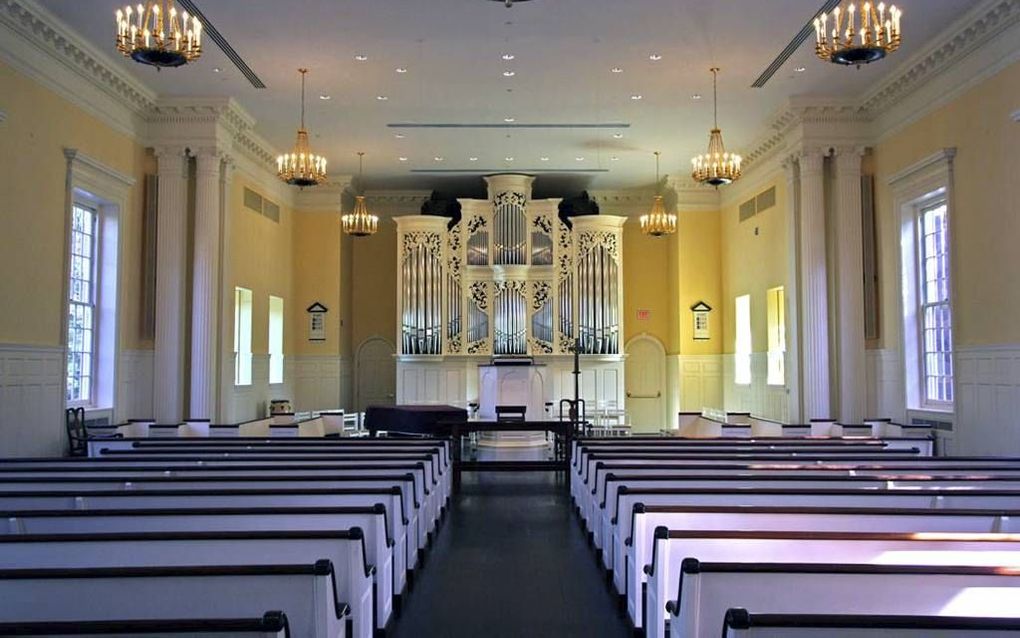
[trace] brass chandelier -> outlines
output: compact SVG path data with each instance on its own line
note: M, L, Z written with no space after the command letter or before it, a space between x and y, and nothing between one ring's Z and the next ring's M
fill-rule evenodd
M368 236L376 233L378 228L378 216L369 213L364 195L358 194L355 198L355 205L353 211L342 215L341 220L343 233L353 236ZM363 171L363 160L364 152L358 152L359 160L359 188Z
M697 182L718 186L731 183L740 177L742 159L740 155L726 152L723 141L721 131L718 126L717 83L719 68L714 67L710 69L713 75L714 126L711 131L707 153L698 156L692 159L693 170L692 176Z
M653 203L651 212L640 217L640 227L643 234L657 237L675 233L677 229L677 214L666 212L663 198L659 192L659 167L660 151L654 153L656 160L656 193L653 199Z
M201 54L202 23L186 11L178 13L173 0L147 0L144 5L140 3L134 7L129 5L115 13L117 32L116 44L118 51L140 63L160 68L181 66L197 59Z
M305 128L305 76L309 70L302 68L298 70L301 75L301 118L295 146L292 153L278 156L277 161L278 177L286 183L301 187L318 185L326 180L326 159L311 152L307 130Z
M877 6L868 1L859 7L851 1L843 0L833 9L831 24L825 13L814 19L816 38L816 55L823 60L842 65L861 65L879 60L900 47L901 41L900 25L902 13L895 5L886 6L882 1Z

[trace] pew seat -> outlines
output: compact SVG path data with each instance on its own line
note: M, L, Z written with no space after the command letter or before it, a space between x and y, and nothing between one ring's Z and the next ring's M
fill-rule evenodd
M332 638L349 636L350 609L338 592L331 563L326 559L312 563L235 566L210 565L200 566L0 569L0 623L95 622L127 617L136 621L170 618L207 619L260 616L268 606L286 613L291 638Z
M727 610L724 622L723 638L1017 638L1020 634L1020 619L967 617L841 614L768 614L750 613L741 607Z
M89 636L93 638L164 638L169 635L180 636L184 635L194 638L288 638L291 634L288 618L284 612L268 611L260 617L240 618L171 618L121 620L115 619L87 621L50 621L0 622L0 636L46 636L50 638L68 638L74 636Z

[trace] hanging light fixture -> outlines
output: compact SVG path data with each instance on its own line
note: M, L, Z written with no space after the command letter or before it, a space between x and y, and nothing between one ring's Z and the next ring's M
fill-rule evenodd
M882 59L889 53L897 50L901 43L900 25L902 12L894 5L887 7L883 1L876 6L869 1L858 7L851 1L843 0L833 9L831 24L825 13L814 19L816 35L816 55L821 59L837 64L858 66ZM860 27L858 31L858 12Z
M353 236L368 236L376 233L378 226L378 216L369 213L364 195L358 194L355 198L355 205L353 211L342 215L341 219L343 232ZM359 191L361 186L363 171L363 160L364 152L358 152L359 160Z
M731 183L740 177L742 159L739 155L725 152L721 131L718 126L717 83L719 68L714 67L710 69L713 75L714 117L714 126L710 133L710 138L707 153L696 157L692 160L693 168L692 176L698 182L718 186Z
M660 151L654 153L656 160L656 193L653 199L653 203L651 213L640 216L640 225L642 233L648 235L656 237L675 233L677 229L677 214L666 212L663 198L659 191L659 167Z
M173 0L149 0L134 7L129 5L115 13L117 28L116 48L123 54L140 63L157 67L178 67L195 60L201 55L201 43L202 25L199 20L185 11L178 14Z
M308 137L308 133L305 127L305 76L309 70L302 68L298 70L301 75L301 119L295 146L292 153L277 156L278 177L287 183L301 187L317 185L326 180L326 158L311 153Z

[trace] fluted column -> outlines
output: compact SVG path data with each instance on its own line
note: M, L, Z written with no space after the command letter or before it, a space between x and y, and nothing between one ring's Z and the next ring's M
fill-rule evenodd
M176 423L182 421L184 400L184 384L183 368L185 341L185 325L187 230L187 159L184 147L157 147L158 175L156 287L155 356L153 400L154 418L159 423Z
M220 265L217 283L220 293L219 307L220 335L218 347L220 351L219 364L219 403L216 415L209 417L222 423L233 422L234 357L233 352L234 306L234 294L230 270L230 241L231 217L229 213L231 209L231 185L235 167L231 156L224 156L220 178L220 186L222 194L221 228L220 235Z
M836 176L835 189L837 264L836 280L838 307L836 342L839 348L839 366L838 370L840 403L839 420L843 423L861 423L866 416L866 384L864 318L861 168L862 147L846 147L837 149L835 160Z
M221 219L220 201L221 155L216 148L199 149L196 157L194 243L192 277L190 388L190 417L197 419L213 418L217 400L218 375L217 370L218 354L220 273Z
M800 423L803 419L803 411L801 403L801 340L798 328L800 323L798 310L799 266L799 191L798 168L796 156L791 155L782 162L786 179L787 206L786 215L787 245L787 284L784 291L785 301L786 334L785 379L788 397L787 401L788 411L787 418L790 423Z
M830 418L830 409L827 274L825 220L824 155L820 149L805 150L799 156L800 178L799 236L800 270L799 288L800 314L800 331L802 338L802 404L804 408L803 419Z

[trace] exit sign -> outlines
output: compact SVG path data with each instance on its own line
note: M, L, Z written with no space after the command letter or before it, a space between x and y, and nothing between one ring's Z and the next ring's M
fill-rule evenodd
M651 311L646 309L638 309L636 315L637 321L646 321L650 320L651 316Z

